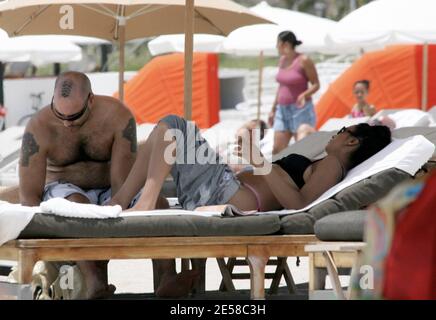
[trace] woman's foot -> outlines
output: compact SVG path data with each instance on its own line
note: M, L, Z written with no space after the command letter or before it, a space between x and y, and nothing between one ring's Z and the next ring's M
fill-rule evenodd
M179 298L188 296L198 280L200 279L200 272L196 270L186 270L188 271L183 271L177 274L169 273L163 273L158 289L156 291L156 296L163 298Z

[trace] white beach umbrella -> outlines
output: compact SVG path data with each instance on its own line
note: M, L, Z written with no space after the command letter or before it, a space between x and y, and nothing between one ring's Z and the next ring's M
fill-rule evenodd
M80 45L96 45L111 44L111 42L100 38L84 36L66 35L48 35L45 37L53 38L53 40L55 40L59 39Z
M331 44L337 46L366 48L381 47L392 44L410 44L436 43L436 26L435 21L436 5L436 1L432 0L380 0L373 1L353 11L338 22L328 33L326 37L326 41Z
M148 42L148 47L150 52L152 56L163 54L177 52L184 52L185 46L185 38L184 34L174 34L172 35L163 35L156 38ZM201 34L194 34L193 39L193 52L211 52L216 53L220 52L222 43L225 37L219 35Z
M8 36L6 32L4 30L0 29L0 41L8 38Z
M254 25L242 27L230 33L223 43L223 51L229 53L244 56L257 56L261 50L264 55L273 56L277 56L276 44L278 34L282 31L289 30L294 32L299 40L304 43L298 47L299 51L307 53L312 52L329 53L343 53L337 52L333 48L326 45L325 40L328 31L334 27L336 22L332 20L315 16L300 12L286 9L273 7L264 1L249 9L256 14L275 23L277 25L265 24Z
M9 0L0 3L0 25L12 36L28 34L62 34L91 36L116 41L120 46L119 95L123 101L124 47L125 41L151 36L184 32L186 36L185 65L185 117L191 119L192 83L192 33L205 33L226 35L236 28L246 25L260 23L268 23L269 21L259 17L245 8L229 0L60 0Z
M368 50L381 48L387 45L398 44L424 44L423 57L423 85L422 108L427 109L427 79L428 49L427 44L432 43L436 43L436 25L435 21L436 13L436 1L432 0L377 0L369 3L352 12L339 21L326 36L326 43L337 48L359 48Z
M17 37L0 40L0 61L7 62L19 62L28 61L38 66L51 63L65 63L73 61L80 61L82 58L82 51L80 47L64 39L58 39L48 36L20 36L22 37Z
M264 1L250 8L250 10L258 15L275 23L276 25L261 24L242 27L230 33L223 43L223 52L243 56L259 56L259 78L258 101L258 119L260 116L260 109L261 103L263 60L263 56L278 56L276 48L278 34L282 31L289 30L294 32L299 40L304 43L298 47L299 51L307 53L311 52L330 53L337 53L330 48L326 46L324 39L327 33L337 22L331 20L296 11L271 6Z
M239 28L229 34L229 36L222 42L222 51L225 53L240 56L258 56L260 52L267 56L277 56L278 54L276 47L277 37L280 32L284 30L281 26L270 24L259 24Z
M328 19L297 11L270 6L267 2L263 1L257 5L249 8L251 11L262 17L271 21L280 26L279 31L289 30L295 33L296 35L303 43L298 49L302 52L317 52L332 53L332 48L327 47L324 40L327 33L336 23L335 21ZM266 28L262 34L253 33L255 40L261 38L263 44L268 44L266 36L273 36L264 52L275 48L278 31L271 28Z

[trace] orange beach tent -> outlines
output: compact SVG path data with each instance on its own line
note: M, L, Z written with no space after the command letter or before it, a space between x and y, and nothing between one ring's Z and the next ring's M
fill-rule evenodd
M403 45L389 47L383 50L367 53L360 58L335 81L330 86L321 98L316 107L317 119L317 129L330 118L342 117L350 113L351 107L356 103L352 93L352 88L355 81L363 79L370 79L370 93L368 97L368 102L375 105L377 109L421 108L422 82L422 67L423 45ZM436 105L436 45L428 45L428 107Z
M183 53L176 53L167 55L155 57L140 70L136 76L126 83L124 87L125 97L125 103L132 111L138 123L150 122L155 123L164 116L171 114L184 115L184 106L183 102L184 90L184 57ZM192 113L192 118L200 128L207 128L215 124L219 121L220 100L218 72L218 58L216 54L204 53L194 53L193 64Z

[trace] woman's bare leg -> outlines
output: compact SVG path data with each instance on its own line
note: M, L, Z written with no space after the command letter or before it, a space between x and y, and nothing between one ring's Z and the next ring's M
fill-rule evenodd
M113 205L117 204L121 205L123 209L127 208L133 198L139 191L144 185L147 177L151 154L152 154L152 149L156 139L161 137L157 134L157 125L151 133L147 140L139 145L137 157L135 162L125 182L118 192L112 197L110 204Z
M164 138L165 134L168 129L167 125L161 122L156 127L153 132L153 135L150 142L151 144L146 151L148 155L147 162L137 166L137 162L142 158L147 156L141 154L141 158L138 158L130 175L134 175L137 170L141 172L141 180L146 181L141 195L134 207L131 209L139 211L155 209L156 205L162 186L172 167L171 159L165 159L165 152L168 147L174 141L165 141ZM131 178L134 179L139 182L139 178ZM145 165L147 165L147 169L143 170ZM175 156L175 149L172 155Z
M295 137L297 142L298 141L315 132L317 130L308 124L301 124L297 130L296 137Z
M277 154L287 147L291 138L292 138L292 133L288 131L275 131L274 134L274 142L272 154L274 155Z

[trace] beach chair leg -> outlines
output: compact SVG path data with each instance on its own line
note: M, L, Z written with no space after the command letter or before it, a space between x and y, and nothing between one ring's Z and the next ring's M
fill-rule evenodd
M287 257L278 257L277 260L277 265L269 291L269 294L275 294L277 293L281 278L283 276L286 282L288 291L291 294L295 294L297 291L297 289L291 273L289 267L287 263Z
M153 277L153 285L154 291L155 293L159 285L160 281L160 275L158 271L158 264L157 266L158 261L156 259L152 259L152 263Z
M227 265L225 262L223 258L218 258L217 259L218 267L219 265L221 273L223 276L223 272L221 269L222 267L227 269L228 272L224 271L224 273L228 273L230 276L230 283L227 276L227 279L225 283L224 279L224 275L219 288L219 291L234 291L233 277L232 276L235 264L236 264L237 258L230 257L232 258L228 258ZM220 259L220 261L218 261L218 259Z
M184 271L189 270L190 268L190 259L188 259L182 258L181 261L181 270Z
M247 259L250 269L251 294L251 299L265 299L265 268L267 263L269 259L269 256L264 255L260 253L258 254L249 254Z
M325 279L327 274L327 270L324 268L320 268L316 266L315 265L315 257L316 253L311 252L310 254L309 252L309 293L313 292L317 290L324 290L325 288Z
M338 274L337 268L335 264L332 256L330 252L329 251L325 251L324 250L323 255L326 261L327 268L330 279L332 283L333 289L337 298L340 300L344 300L346 299L343 291L341 285Z
M357 250L354 264L351 270L350 281L349 286L347 290L347 299L351 300L357 298L357 293L358 291L353 286L353 282L354 280L358 280L359 276L360 269L363 257L363 251L361 250Z
M278 289L280 282L281 279L284 274L285 270L285 266L287 258L282 257L278 257L277 260L277 266L273 276L273 279L270 286L268 293L271 294L277 294Z
M236 290L232 280L232 276L231 276L236 258L230 258L228 259L228 263L226 265L224 258L216 258L222 277L222 281L219 290L222 291L227 291L232 292Z
M284 278L286 282L288 290L289 294L293 294L297 293L297 288L294 281L292 274L287 263L287 259L286 257L284 264Z
M197 293L204 293L206 290L206 284L205 286L206 280L206 260L208 259L202 259L199 258L195 259L191 259L192 268L193 270L197 270L201 273L198 283L197 282L193 290Z
M37 260L37 256L35 251L33 250L21 250L19 251L18 260L18 283L21 284L30 284L32 281L32 274L35 263L36 264Z

